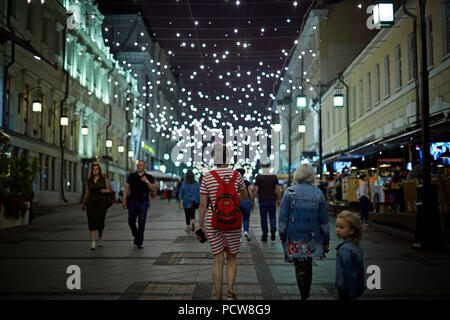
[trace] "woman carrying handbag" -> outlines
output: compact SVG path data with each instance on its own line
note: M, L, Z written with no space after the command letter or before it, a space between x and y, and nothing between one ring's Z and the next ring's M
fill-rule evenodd
M91 241L91 250L96 250L96 234L98 231L98 246L103 247L102 237L104 228L106 212L108 207L108 196L111 192L109 182L105 177L99 164L93 163L90 176L86 184L86 191L82 206L82 210L87 211L87 215Z

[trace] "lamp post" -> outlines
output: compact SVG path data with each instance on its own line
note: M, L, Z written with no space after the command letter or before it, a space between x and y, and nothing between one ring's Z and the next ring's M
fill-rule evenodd
M344 82L342 73L338 73L338 83L335 87L338 91L338 93L334 95L334 107L336 108L340 108L344 107L344 98L340 91L343 87L340 85L344 85L346 89L345 100L346 114L347 136L347 146L349 149L351 145L350 138L350 131L349 110L349 89L348 85Z
M436 187L431 184L430 155L430 139L429 116L429 77L427 61L427 49L426 45L427 41L426 30L427 25L425 16L426 0L418 0L420 16L420 34L421 56L421 77L420 81L422 85L421 90L421 134L423 149L423 183L417 187L418 193L416 231L414 247L419 249L424 248L439 248L442 244L442 235L441 231L439 210L437 205L438 201L436 198L437 192ZM375 12L380 14L378 15L392 20L387 23L381 19L377 22L383 27L389 26L394 23L393 5L387 6L382 6L387 1L379 1L374 8L374 22L377 23Z

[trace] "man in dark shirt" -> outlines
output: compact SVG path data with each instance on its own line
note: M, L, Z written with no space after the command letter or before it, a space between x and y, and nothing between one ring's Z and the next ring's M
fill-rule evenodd
M254 192L254 196L258 193L262 232L262 240L263 242L267 241L268 230L267 217L269 215L271 230L271 240L275 241L276 225L276 205L280 206L281 200L281 194L278 180L276 175L270 173L270 163L262 165L263 174L256 176L256 180Z
M124 190L123 195L122 205L125 210L127 207L127 196L128 198L128 221L134 240L134 244L137 248L142 249L147 212L150 205L149 200L149 191L156 191L158 187L153 177L145 172L146 165L144 161L140 160L137 163L137 171L128 176L126 187ZM136 227L136 219L138 219L138 227Z

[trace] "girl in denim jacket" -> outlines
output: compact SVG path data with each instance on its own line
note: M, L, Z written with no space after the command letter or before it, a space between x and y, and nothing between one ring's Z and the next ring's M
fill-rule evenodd
M339 300L357 300L364 290L365 289L364 278L363 252L359 245L362 237L362 232L360 220L357 214L349 211L343 211L338 216L336 223L336 233L338 238L344 240L336 249L337 250L336 261L336 278L335 285L339 293Z

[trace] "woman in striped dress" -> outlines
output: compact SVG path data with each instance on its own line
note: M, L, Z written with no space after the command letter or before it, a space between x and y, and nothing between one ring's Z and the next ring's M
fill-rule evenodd
M203 176L200 191L200 200L199 221L200 227L205 233L209 241L214 258L213 275L213 280L217 298L218 300L222 300L222 289L224 261L224 254L226 251L227 269L227 285L228 287L227 298L232 300L236 299L234 292L234 285L236 274L236 256L240 248L241 229L230 231L222 231L213 229L211 219L213 213L211 204L215 204L216 198L216 193L219 187L219 183L210 171ZM226 146L221 144L216 144L213 153L217 167L214 171L222 178L228 175L231 179L235 171L228 167L229 152ZM244 200L248 198L248 194L242 177L239 173L235 183L235 188L239 195L239 200ZM205 215L206 217L206 229L205 226ZM222 152L216 152L217 149Z

